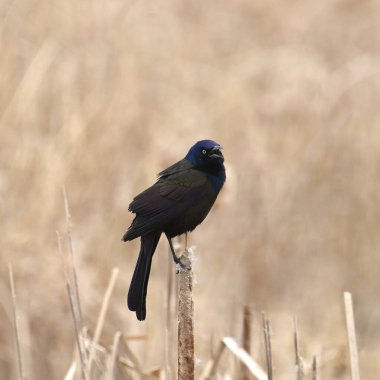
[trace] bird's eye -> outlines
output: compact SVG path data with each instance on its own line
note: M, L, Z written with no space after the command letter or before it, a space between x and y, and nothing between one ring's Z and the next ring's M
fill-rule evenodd
M202 152L203 156L204 155L207 153L205 149L203 149Z

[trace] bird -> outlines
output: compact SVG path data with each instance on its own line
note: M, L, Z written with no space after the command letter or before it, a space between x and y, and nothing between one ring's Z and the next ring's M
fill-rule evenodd
M128 308L135 313L138 320L142 321L146 319L146 298L152 259L158 243L163 233L167 238L173 258L176 264L182 264L180 260L175 253L171 239L175 237L194 230L207 216L226 180L226 174L224 164L224 157L221 151L222 147L213 140L201 140L194 144L183 159L175 163L159 173L156 183L136 196L129 205L129 211L135 214L134 220L122 238L124 242L133 240L140 237L141 243L139 255L132 278L127 298Z

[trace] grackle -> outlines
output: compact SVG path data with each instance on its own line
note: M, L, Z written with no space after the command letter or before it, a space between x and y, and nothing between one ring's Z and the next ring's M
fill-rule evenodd
M205 219L216 199L226 179L224 164L224 158L221 152L221 146L212 140L201 140L191 147L185 158L176 163L159 173L157 182L153 185L135 197L129 206L129 210L136 215L130 227L123 237L122 241L129 241L141 237L141 248L128 293L128 306L131 311L135 311L138 320L146 320L146 297L152 258L162 233L166 234L175 263L181 264L173 249L171 238L193 230Z

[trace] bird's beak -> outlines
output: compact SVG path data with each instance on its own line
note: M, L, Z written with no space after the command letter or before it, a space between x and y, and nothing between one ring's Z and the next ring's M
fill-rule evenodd
M223 155L221 151L222 147L219 145L215 145L211 150L209 156L211 158L223 158Z

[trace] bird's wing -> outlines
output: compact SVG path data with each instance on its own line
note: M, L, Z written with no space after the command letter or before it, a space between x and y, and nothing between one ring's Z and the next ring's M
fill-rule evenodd
M205 195L208 180L206 175L200 171L190 168L190 169L178 171L166 176L160 177L156 184L152 186L134 198L129 207L130 211L137 215L125 236L125 240L131 240L137 237L163 228L187 209L191 207L200 199Z

